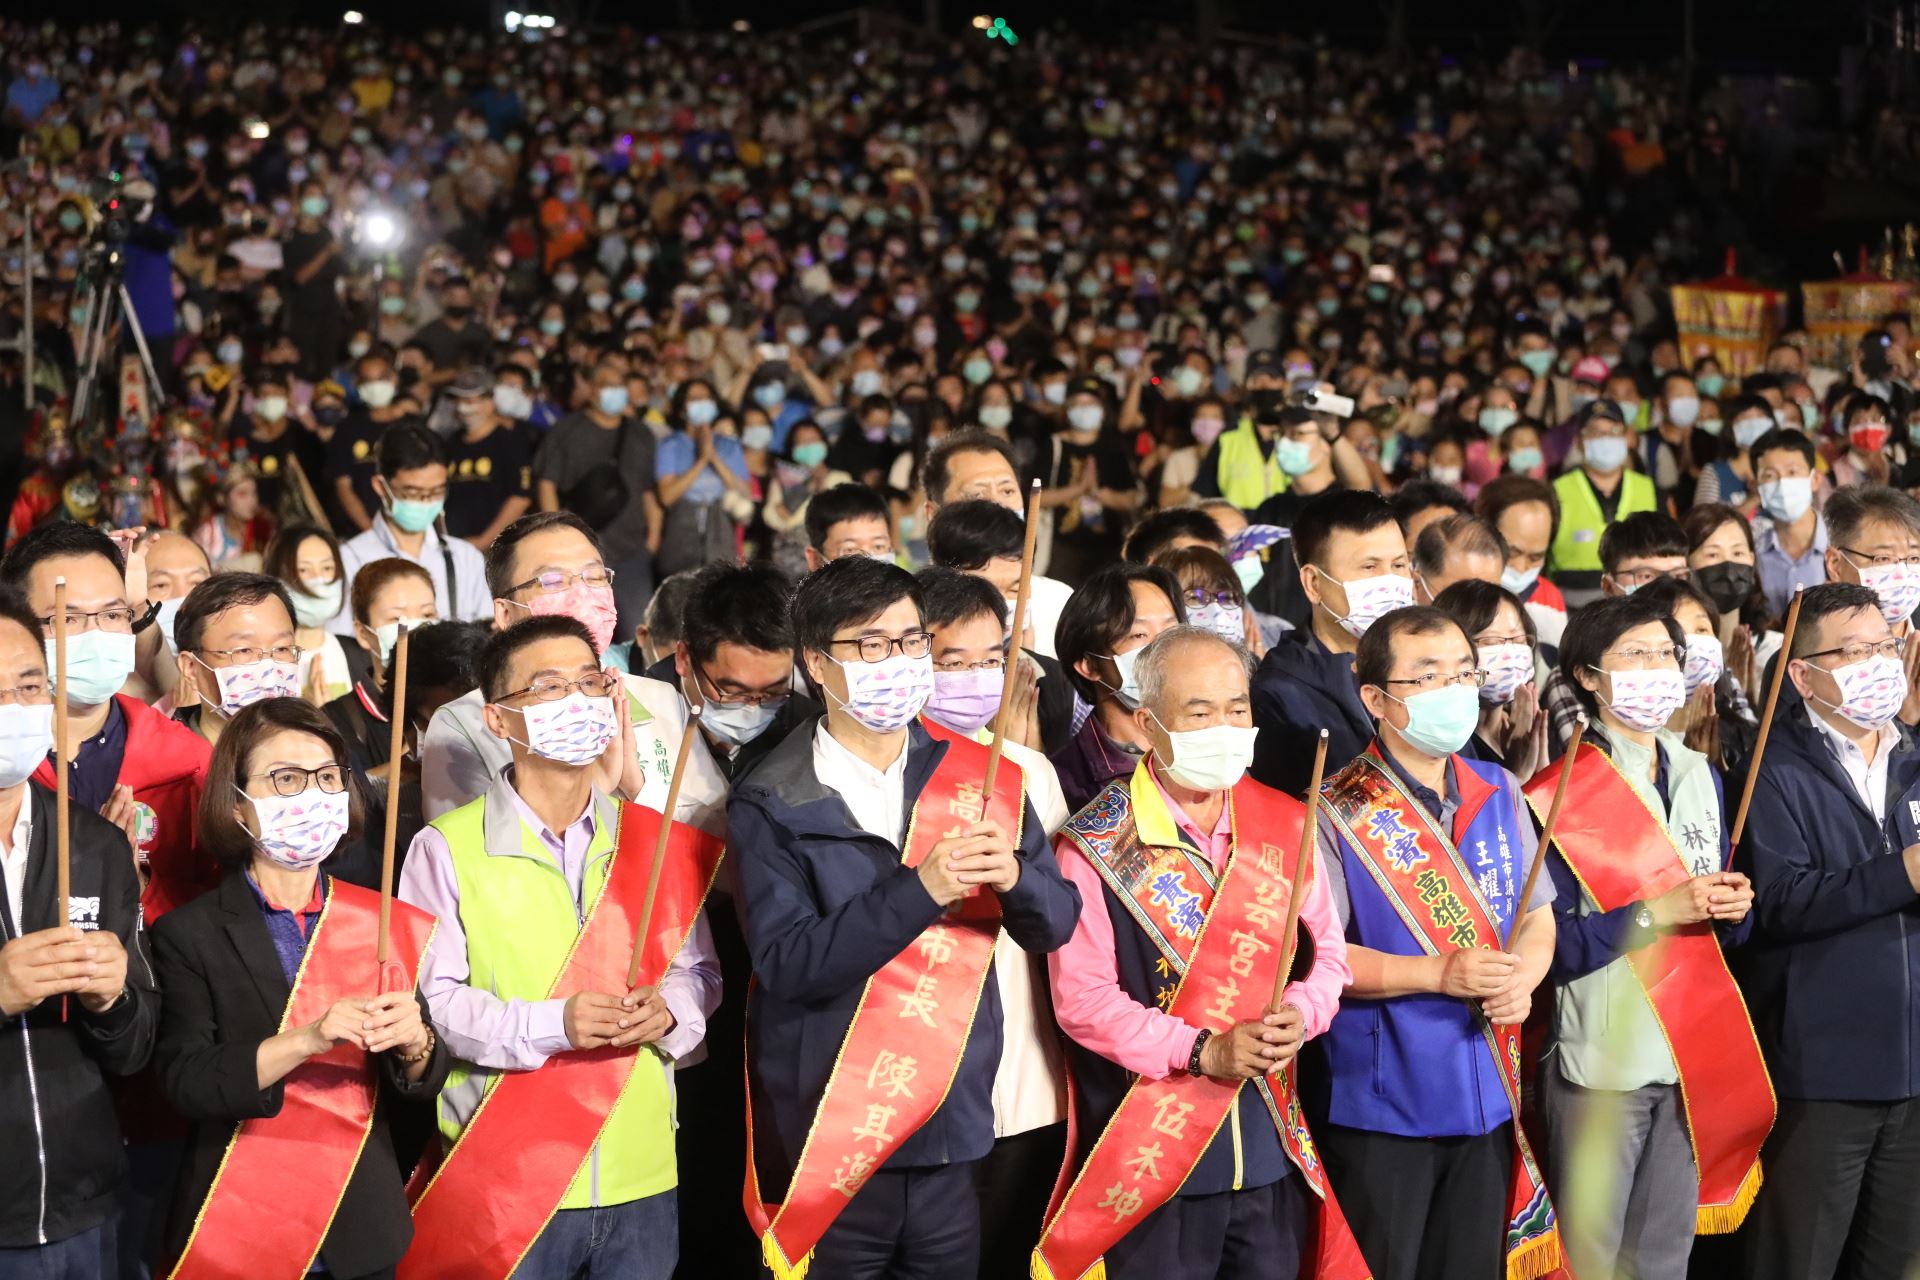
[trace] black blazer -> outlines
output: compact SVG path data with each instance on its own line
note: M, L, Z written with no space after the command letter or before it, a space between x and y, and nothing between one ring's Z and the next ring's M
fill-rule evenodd
M263 1091L256 1087L256 1056L259 1044L277 1033L290 991L260 909L241 871L229 871L215 890L167 914L153 929L155 957L163 994L160 1035L155 1060L165 1097L194 1125L166 1225L166 1257L175 1258L184 1246L239 1120L277 1115L283 1100L283 1081ZM444 1084L452 1059L438 1037L426 1072L418 1082L406 1083L396 1058L384 1057L373 1127L320 1252L330 1274L341 1277L365 1276L397 1264L412 1239L412 1223L389 1125L388 1105L429 1105Z

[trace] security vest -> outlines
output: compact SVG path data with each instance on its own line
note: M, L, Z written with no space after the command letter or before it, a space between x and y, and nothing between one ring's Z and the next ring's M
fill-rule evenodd
M1559 525L1550 549L1549 571L1599 572L1603 569L1599 550L1601 537L1607 524L1598 496L1584 470L1577 468L1558 478L1553 485L1560 506ZM1629 469L1622 473L1622 487L1615 519L1657 510L1655 487L1650 477Z
M1260 439L1251 418L1243 415L1233 430L1221 436L1219 442L1216 477L1221 496L1243 511L1251 512L1267 499L1287 490L1291 482L1277 462L1277 449L1263 453Z

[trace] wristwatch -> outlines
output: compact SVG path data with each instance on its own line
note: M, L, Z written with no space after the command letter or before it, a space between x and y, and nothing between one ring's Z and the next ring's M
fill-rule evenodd
M1201 1066L1204 1047L1213 1034L1212 1030L1203 1028L1199 1032L1193 1044L1190 1054L1187 1070L1189 1075L1197 1077L1203 1075Z
M1633 918L1635 924L1642 930L1652 930L1654 926L1654 917L1650 907L1647 903L1643 902L1638 905Z

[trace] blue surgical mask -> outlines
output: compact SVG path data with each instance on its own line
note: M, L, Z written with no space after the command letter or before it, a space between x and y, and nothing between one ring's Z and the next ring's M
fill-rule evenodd
M1583 452L1586 463L1597 471L1604 473L1618 471L1626 466L1629 452L1629 443L1624 436L1591 437L1583 442Z
M791 452L794 462L799 465L810 468L817 467L827 459L828 447L823 441L808 441L794 446Z
M1286 475L1293 477L1302 475L1313 469L1312 445L1308 442L1285 438L1277 443L1274 456L1277 464Z
M1247 555L1233 561L1232 566L1244 592L1250 594L1258 583L1264 578L1265 562L1258 553Z
M134 668L136 638L130 633L107 632L95 629L70 635L67 642L68 673L66 695L71 703L93 707L104 703L121 689ZM48 639L45 643L49 672L58 674L54 640Z
M1743 449L1751 449L1758 440L1775 427L1776 423L1769 417L1750 417L1736 421L1733 425L1733 434L1736 444Z
M1478 424L1487 435L1497 438L1514 425L1518 418L1517 410L1505 407L1491 406L1481 409L1478 416Z
M1533 586L1538 579L1541 571L1538 567L1527 570L1518 570L1509 565L1502 569L1501 585L1507 590L1517 596L1524 596Z
M1759 484L1759 497L1761 508L1774 522L1791 523L1806 513L1812 502L1812 480L1810 476L1790 476Z
M697 427L711 424L717 416L718 403L712 399L686 400L684 407L685 416L689 425Z
M1480 712L1478 689L1467 684L1453 684L1404 699L1386 695L1406 707L1409 717L1407 726L1397 731L1412 746L1430 756L1443 757L1452 755L1466 745L1478 724Z
M743 746L758 737L769 727L785 702L760 704L728 703L707 699L701 707L700 724L716 737L736 747Z
M755 388L752 394L756 403L769 410L777 408L785 401L785 387L778 381L769 381L761 384Z
M444 499L433 501L394 499L389 506L389 518L395 526L409 533L421 533L428 529L440 515L445 505Z
M1535 447L1522 447L1509 451L1508 456L1509 469L1515 472L1529 473L1538 469L1544 465L1544 457L1542 451Z
M611 415L623 414L628 407L629 395L626 387L622 386L600 387L597 392L597 406L601 412Z

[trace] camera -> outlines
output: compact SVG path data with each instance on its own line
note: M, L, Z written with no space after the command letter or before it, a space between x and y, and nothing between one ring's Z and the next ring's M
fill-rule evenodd
M1301 406L1313 412L1326 413L1343 418L1350 418L1355 410L1356 404L1355 399L1312 387L1302 394L1299 401Z

